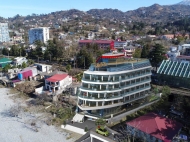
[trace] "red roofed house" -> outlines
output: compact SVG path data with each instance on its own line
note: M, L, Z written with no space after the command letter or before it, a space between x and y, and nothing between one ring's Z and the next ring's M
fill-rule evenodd
M69 85L72 83L72 77L71 77L67 74L56 74L54 75L49 78L45 79L45 88L49 90L52 90L54 92L57 90L63 89L67 88L65 87Z
M147 142L157 142L155 141L162 142L171 142L173 138L179 131L182 127L182 124L173 120L166 118L154 113L150 113L143 116L137 118L129 122L127 122L127 129L131 131L132 133L136 132L135 135L146 139Z

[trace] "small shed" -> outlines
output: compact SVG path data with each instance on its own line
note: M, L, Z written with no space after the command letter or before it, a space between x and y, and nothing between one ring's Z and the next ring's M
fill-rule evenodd
M22 71L18 73L18 78L19 80L28 79L29 77L33 77L37 75L37 69L33 67L28 67L22 70Z

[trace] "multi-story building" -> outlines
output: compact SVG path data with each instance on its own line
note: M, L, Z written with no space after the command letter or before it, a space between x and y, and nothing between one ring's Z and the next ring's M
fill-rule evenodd
M8 23L0 23L0 42L6 42L10 41L9 33L8 28Z
M36 41L39 40L44 43L48 43L47 42L49 39L49 28L47 27L41 27L37 28L31 28L28 33L29 35L29 43L32 44Z
M125 48L124 46L123 51L126 57L132 57L134 52L135 52L136 48L139 48L131 45L126 47Z
M122 49L128 46L128 42L126 41L114 41L114 47L117 49Z
M78 108L78 112L84 114L88 117L88 116L103 117L110 118L111 114L115 114L120 112L130 104L133 102L143 99L147 96L150 89L151 73L151 66L149 60L145 59L136 59L126 58L123 53L112 52L112 53L103 54L96 63L90 66L89 70L85 71L84 72L82 80L82 84L79 90L78 95L78 102L77 104Z

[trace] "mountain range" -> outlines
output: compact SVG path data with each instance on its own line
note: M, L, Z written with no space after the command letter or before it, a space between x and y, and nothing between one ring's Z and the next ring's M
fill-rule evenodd
M180 5L190 5L190 0L184 0L178 3Z
M108 19L115 19L126 22L132 22L130 21L140 22L140 21L148 23L152 23L161 22L163 23L175 21L181 19L185 17L190 17L190 0L185 0L177 4L171 5L164 5L162 6L158 4L155 4L148 7L141 7L135 10L131 10L126 12L121 11L117 9L92 9L86 12L74 9L69 10L65 11L59 11L41 15L35 16L37 15L23 16L18 16L11 18L7 19L11 22L22 21L30 19L35 17L35 19L44 19L53 21L57 21L58 18L68 17L74 15L74 14L80 16L78 17L82 17L88 15L92 16L99 19L99 18ZM1 22L1 17L0 20Z

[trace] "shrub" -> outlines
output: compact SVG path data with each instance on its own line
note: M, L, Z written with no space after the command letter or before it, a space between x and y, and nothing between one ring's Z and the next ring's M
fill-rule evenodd
M86 133L88 130L88 128L86 126L84 130Z

